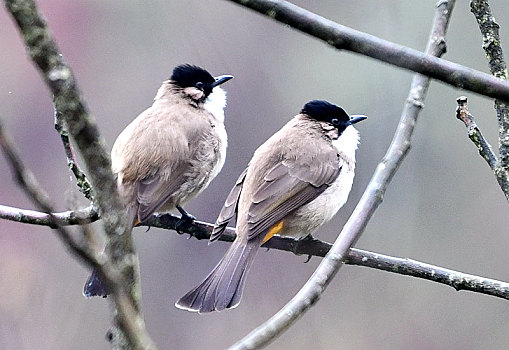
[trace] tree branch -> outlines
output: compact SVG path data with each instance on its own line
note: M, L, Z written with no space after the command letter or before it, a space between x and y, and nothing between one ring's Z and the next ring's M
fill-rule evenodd
M279 0L228 0L249 8L275 20L283 23L319 39L340 50L346 50L377 59L381 61L425 75L456 87L509 102L509 84L506 82L489 75L446 60L443 60L407 47L393 43L339 24L285 1Z
M61 113L57 110L55 105L55 129L59 134L66 154L67 162L69 168L74 175L77 181L77 185L79 189L84 195L89 200L93 201L92 193L92 187L85 174L80 168L75 158L71 143L69 138L67 129Z
M118 193L112 172L110 158L96 124L78 88L71 69L65 61L49 31L45 20L38 11L33 0L4 0L6 7L18 26L25 42L29 55L40 71L43 79L52 93L56 111L60 112L71 136L75 142L87 167L94 192L94 200L101 213L105 233L107 237L105 254L116 270L123 275L124 289L114 288L117 292L113 294L114 308L114 323L112 329L112 346L118 349L123 349L127 346L131 348L138 348L142 345L146 348L153 348L152 343L146 331L141 312L141 293L138 261L131 234L131 226L127 219L125 211ZM137 316L132 320L124 320L120 299L129 297ZM129 322L133 322L139 333L130 332ZM138 335L143 338L132 338ZM105 271L99 271L103 276Z
M467 105L467 97L462 96L457 99L458 106L456 110L456 117L464 123L467 128L469 138L475 144L478 149L479 153L486 161L492 170L495 171L498 165L498 161L497 157L492 150L491 146L482 134L480 130L475 122L474 117L468 112Z
M398 274L406 275L447 285L459 290L464 290L498 297L509 300L509 283L464 273L406 258L394 257L359 249L351 248L344 264L361 266ZM287 251L300 255L324 257L331 248L332 244L316 239L298 240L288 237L280 237L276 235L262 246L266 248ZM0 205L0 218L30 224L49 226L53 228L57 227L51 220L50 215L40 212L21 209ZM79 225L93 222L99 219L97 212L91 207L76 211L69 211L61 213L53 213L61 225ZM179 217L169 214L155 214L142 226L155 227L170 230L175 230ZM209 240L214 224L199 221L195 221L186 233L200 240ZM219 240L232 243L236 236L234 228L228 227Z
M479 25L483 38L483 48L485 52L492 75L502 80L506 81L508 77L507 66L503 54L499 32L499 26L495 21L488 2L484 0L475 0L470 2L471 11L474 15ZM493 169L498 182L509 202L509 105L496 98L495 102L499 131L499 156L497 166Z
M51 228L57 228L58 225L55 224L52 217L58 221L60 226L79 225L91 223L96 221L100 218L97 212L92 206L86 208L74 211L68 211L60 213L56 213L48 214L32 210L21 209L3 205L0 205L0 218L8 220L22 223L35 225L48 226Z
M429 85L429 79L417 73L413 79L410 91L399 124L387 153L379 165L358 204L333 245L312 276L291 301L272 317L235 344L229 349L258 349L268 344L290 327L295 322L312 306L316 303L340 268L347 255L350 248L358 239L364 230L368 222L381 202L386 189L410 147L412 134ZM436 10L432 28L427 47L427 54L442 55L445 51L445 40L443 39L455 1L439 1L436 6ZM301 21L291 22L299 28L310 28L309 21L317 16L307 12L305 17L299 17ZM277 1L282 6L272 10L274 18L281 18L281 7L287 10L297 11L293 5ZM248 4L268 4L264 1L249 1ZM286 16L291 14L285 11Z
M349 264L375 268L381 270L411 276L428 280L447 285L454 288L458 291L463 290L474 291L480 293L494 296L509 300L509 283L468 274L416 261L411 259L405 258L390 257L385 255L363 251L352 248L345 263Z

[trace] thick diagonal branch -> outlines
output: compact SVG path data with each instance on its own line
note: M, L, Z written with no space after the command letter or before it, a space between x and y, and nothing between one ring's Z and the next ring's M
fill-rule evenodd
M47 26L45 19L38 11L33 0L4 0L7 9L20 29L30 57L40 71L43 79L53 95L56 110L62 115L69 132L82 156L87 168L94 193L94 200L102 215L104 230L107 236L106 255L113 265L124 277L123 293L114 293L115 307L119 307L120 296L130 298L138 316L134 323L137 327L138 333L133 333L127 328L120 312L115 313L113 331L115 348L121 348L123 343L135 348L142 344L147 348L153 347L146 331L141 313L141 293L138 261L131 235L131 226L127 219L111 170L110 158L103 139L100 135L98 128L79 90L71 69L64 60ZM139 336L144 339L134 339Z
M485 73L480 72L452 62L440 59L431 55L381 39L372 35L367 34L339 24L285 1L279 0L228 0L242 6L247 7L277 21L281 22L319 39L340 50L346 50L377 59L384 62L419 73L444 82L453 86L509 102L509 84Z
M263 347L280 335L302 316L308 309L316 303L342 265L348 254L349 250L358 239L377 208L382 201L385 191L408 151L410 147L411 139L429 84L429 78L419 74L414 76L409 94L399 124L387 153L379 165L358 204L332 247L309 280L290 302L285 305L281 310L245 337L231 347L231 349L257 349ZM430 55L441 56L445 51L445 42L444 37L455 0L438 2L426 52ZM301 18L300 25L306 27L308 18Z

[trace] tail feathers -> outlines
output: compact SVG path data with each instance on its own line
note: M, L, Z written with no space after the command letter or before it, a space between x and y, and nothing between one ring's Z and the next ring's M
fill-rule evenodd
M84 287L83 294L85 297L90 298L95 296L99 296L105 298L109 293L108 289L106 288L99 278L96 268L92 272L92 273L86 282Z
M98 296L103 298L107 297L110 293L109 289L102 283L99 277L97 270L93 269L92 273L87 280L84 286L83 291L83 295L88 298ZM128 218L129 222L132 222L134 226L140 222L137 215L137 206L133 205L128 207Z
M246 275L257 252L259 247L255 242L247 242L234 242L227 253L200 285L196 287L181 298L176 302L175 306L179 308L194 312L205 313L227 309L236 307L239 303L241 298Z

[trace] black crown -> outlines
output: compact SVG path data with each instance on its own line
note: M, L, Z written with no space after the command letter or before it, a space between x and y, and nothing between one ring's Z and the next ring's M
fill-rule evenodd
M194 65L187 64L183 64L176 67L173 71L171 78L170 78L174 83L183 88L190 87L195 87L197 83L201 82L204 86L210 86L215 80L209 72L202 68Z
M303 108L300 113L305 114L314 119L318 121L322 121L332 123L334 120L334 124L338 123L346 125L349 122L350 118L346 112L342 108L323 100L314 100L305 104Z

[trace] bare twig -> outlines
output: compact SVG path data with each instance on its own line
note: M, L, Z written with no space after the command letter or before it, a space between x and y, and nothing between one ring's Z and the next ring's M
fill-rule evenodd
M471 139L478 149L479 153L486 161L491 168L494 172L498 165L498 161L497 157L492 150L491 145L487 141L482 134L480 130L475 122L474 118L469 112L467 108L467 97L462 96L457 99L458 106L456 110L456 117L464 123L467 128L469 138Z
M80 168L75 158L74 154L65 123L60 112L55 108L55 129L59 134L63 144L66 155L68 167L72 172L76 178L78 188L84 195L88 200L93 200L92 193L92 188L84 172Z
M483 37L483 45L492 75L502 80L506 81L508 77L507 66L503 54L499 32L499 26L496 22L491 12L490 6L486 0L475 0L470 2L471 10L477 21ZM499 156L497 166L493 169L498 182L509 201L509 105L498 99L495 99L495 107L497 114L499 133Z
M249 8L275 20L288 25L300 31L315 37L338 49L351 51L403 68L440 80L450 85L484 95L509 101L509 84L486 74L449 61L443 60L407 47L399 45L339 24L285 1L279 0L228 0Z
M464 273L405 258L394 257L358 249L350 248L344 264L362 266L398 274L402 274L432 281L451 286L458 290L466 290L478 293L509 299L509 283ZM300 255L324 257L331 248L331 244L317 239L305 240L298 240L288 237L275 236L262 247L273 249L287 251ZM55 227L48 214L35 211L15 208L0 205L0 218L31 224ZM76 212L70 211L52 214L63 225L77 225L96 221L98 216L91 206ZM156 227L169 230L175 230L179 217L169 214L155 214L142 226ZM184 232L200 240L208 240L214 225L206 222L196 221L190 225L189 230ZM236 236L234 228L228 227L219 240L232 243Z
M59 213L47 214L42 212L31 210L15 208L10 206L0 205L0 218L17 222L36 225L48 226L52 228L57 228L50 216L52 216L57 219L61 226L87 224L98 220L99 216L96 210L94 210L92 206L82 209L74 211L68 211Z
M110 158L96 124L81 95L72 72L59 50L47 27L45 19L38 11L33 0L4 0L7 9L19 27L31 59L39 69L45 82L52 93L56 110L60 112L71 136L82 156L88 170L91 183L94 190L94 200L101 213L103 225L107 238L105 255L111 262L115 269L123 275L124 289L114 288L117 292L113 294L114 308L114 323L112 329L112 346L117 349L125 348L125 343L132 348L153 348L152 343L146 331L141 313L141 294L138 259L131 234L131 226L127 219L111 170ZM124 295L129 297L136 313L135 320L122 320L126 315L120 301ZM134 321L135 329L127 328Z
M468 274L420 262L406 258L389 257L384 255L359 250L352 248L345 263L355 265L370 267L390 272L421 278L450 286L459 291L466 290L494 296L509 300L509 283Z
M307 311L319 298L341 266L347 255L350 248L358 239L378 206L382 202L383 196L387 187L409 149L412 135L429 83L429 79L421 75L416 75L413 80L409 95L397 129L391 144L384 158L378 166L360 201L333 245L312 276L294 298L272 317L231 347L231 349L257 349L263 347L279 336ZM427 47L427 54L442 55L445 51L445 40L443 39L455 1L438 1L432 29ZM300 17L299 26L309 28L309 17ZM278 18L279 9L273 9L274 16ZM251 0L250 4L259 3ZM285 10L289 5L285 4Z
M500 165L500 161L494 153L488 141L485 139L475 121L473 116L468 112L467 105L467 97L462 96L457 99L458 106L456 110L456 117L464 123L467 128L468 136L478 149L479 153L486 161L494 173L498 183L508 201L509 201L509 173Z

